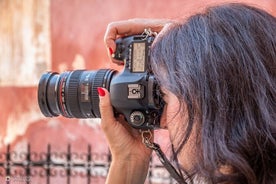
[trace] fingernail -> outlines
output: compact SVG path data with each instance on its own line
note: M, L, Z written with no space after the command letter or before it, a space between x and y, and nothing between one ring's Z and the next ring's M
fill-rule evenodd
M113 49L109 47L109 52L111 56L114 52Z
M99 96L103 96L101 97L105 96L105 91L100 87L97 88Z

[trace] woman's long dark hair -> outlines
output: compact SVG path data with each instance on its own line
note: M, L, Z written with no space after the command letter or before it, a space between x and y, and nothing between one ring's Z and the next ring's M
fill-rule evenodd
M176 95L182 104L186 103L189 117L189 122L183 122L183 131L178 131L182 139L175 151L177 155L185 145L191 133L192 129L197 128L196 163L191 174L196 174L205 179L210 183L260 184L276 184L276 142L275 138L276 128L276 19L265 11L242 4L227 4L207 9L204 13L197 14L182 22L174 23L164 34L159 36L153 46L151 65L154 73L161 85Z

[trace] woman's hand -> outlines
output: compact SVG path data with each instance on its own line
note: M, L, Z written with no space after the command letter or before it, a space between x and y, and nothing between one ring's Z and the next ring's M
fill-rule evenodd
M112 161L106 183L111 184L125 183L126 184L139 184L144 183L148 172L150 158L152 151L143 144L139 131L131 127L124 119L124 117L115 118L112 106L110 100L110 94L105 88L98 88L100 100L101 122L102 131L103 130L107 139L112 155ZM129 20L121 21L110 23L107 28L104 39L109 55L112 61L119 64L120 62L112 58L111 55L115 52L116 48L115 40L120 37L130 36L136 34L142 34L146 28L154 32L160 32L166 24L170 23L170 21L166 19L131 19Z
M165 25L171 23L171 21L167 19L130 19L128 20L127 20L115 22L110 23L107 28L104 38L104 41L110 57L112 61L119 64L119 62L112 58L111 55L115 52L116 48L115 40L120 37L130 36L131 35L140 34L144 32L144 30L149 28L152 30L151 31L159 33L163 28Z
M118 119L115 119L112 106L111 105L109 92L103 88L98 88L99 95L100 101L101 121L101 125L103 132L104 132L108 142L112 156L112 161L106 183L111 184L125 183L138 184L144 183L147 175L150 158L152 151L143 144L141 139L141 135L137 129L131 128L129 124L125 121L123 117L119 117Z

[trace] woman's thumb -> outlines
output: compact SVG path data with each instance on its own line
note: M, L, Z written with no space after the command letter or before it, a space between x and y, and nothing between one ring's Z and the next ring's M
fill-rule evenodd
M98 87L97 90L98 90L99 98L99 105L101 116L101 126L104 128L111 127L116 120L114 117L113 107L112 107L110 99L110 93L104 88Z

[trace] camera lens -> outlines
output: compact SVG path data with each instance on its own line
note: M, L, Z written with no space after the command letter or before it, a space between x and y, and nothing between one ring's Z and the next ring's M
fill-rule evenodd
M99 101L97 89L99 87L103 87L109 90L110 84L112 78L116 72L115 70L107 69L103 69L95 71L77 70L65 72L60 74L54 72L50 72L43 74L39 82L38 91L38 101L41 112L47 117L51 117L60 115L71 118L100 118Z

